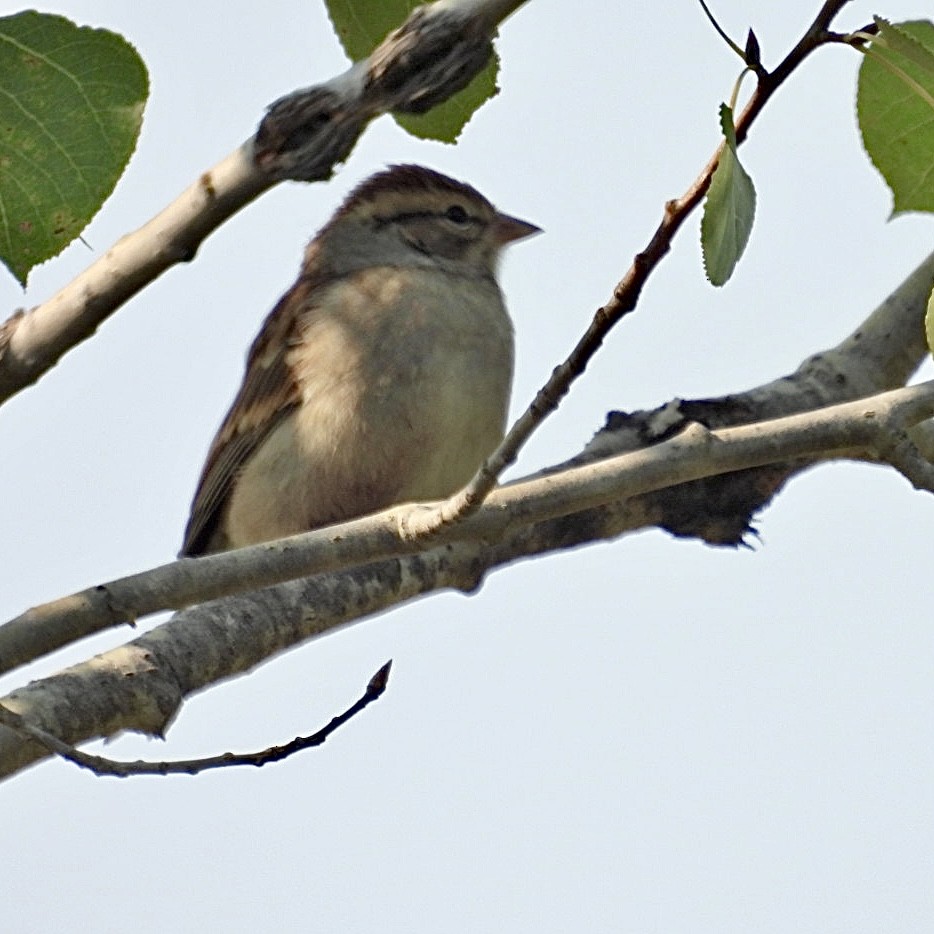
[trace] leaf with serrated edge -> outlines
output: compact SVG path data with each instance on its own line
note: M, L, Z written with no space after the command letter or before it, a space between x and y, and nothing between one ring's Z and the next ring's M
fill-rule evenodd
M736 151L735 129L730 108L723 104L720 109L720 120L725 142L706 197L701 225L701 234L705 271L710 282L716 286L722 286L729 280L748 243L755 214L755 191L753 182L740 163Z
M934 50L928 48L910 34L898 26L892 24L877 15L874 20L879 30L879 34L885 41L887 48L909 60L929 75L934 77Z
M882 25L884 41L873 45L861 64L858 81L857 112L864 148L893 193L893 216L906 211L934 211L934 72L929 70L930 58L934 56L934 23L926 21Z

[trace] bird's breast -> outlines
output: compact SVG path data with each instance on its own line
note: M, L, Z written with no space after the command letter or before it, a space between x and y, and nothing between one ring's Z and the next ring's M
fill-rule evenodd
M330 286L306 316L291 362L301 387L302 403L295 416L296 442L309 469L309 500L327 500L329 509L339 509L341 501L366 501L368 512L403 501L442 498L466 483L503 436L513 372L513 333L500 291L492 279L457 277L437 270L407 269L372 269ZM319 508L318 502L308 502L312 512Z

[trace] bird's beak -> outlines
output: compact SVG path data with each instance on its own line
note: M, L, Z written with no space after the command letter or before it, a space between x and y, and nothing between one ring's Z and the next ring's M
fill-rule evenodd
M498 245L502 246L538 233L542 232L541 228L526 221L497 212L493 228L494 237Z

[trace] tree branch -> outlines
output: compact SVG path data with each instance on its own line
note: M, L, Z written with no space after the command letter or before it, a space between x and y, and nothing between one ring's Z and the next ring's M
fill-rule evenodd
M521 449L541 423L556 409L576 379L581 376L612 328L636 307L644 285L670 249L674 236L707 192L719 159L719 147L683 196L666 202L662 221L643 251L636 255L629 269L614 289L610 301L598 309L591 323L566 360L557 366L528 408L511 428L502 442L463 489L431 510L418 513L404 531L411 538L430 537L445 525L456 523L477 509L496 484L503 471L515 462ZM838 40L827 31L835 16L849 0L828 0L801 39L772 73L757 67L757 86L748 104L736 123L736 143L741 143L769 99L809 54L823 44Z
M420 552L425 543L411 540L400 528L417 509L400 508L289 539L221 554L181 560L43 604L0 626L0 673L6 672L98 631L128 623L157 610L174 609L308 575L329 572ZM838 346L807 358L796 372L749 391L716 400L678 401L653 412L622 416L616 412L579 457L547 472L551 491L566 481L576 494L560 507L566 516L593 505L576 482L597 475L572 473L572 469L636 451L665 440L694 421L712 429L765 422L872 395L902 385L927 355L923 325L927 297L934 283L934 252ZM681 507L675 514L672 486L694 478L672 473L654 481L662 486L643 487L631 464L608 467L621 472L619 495L633 496L667 486L668 510L652 509L615 533L655 523L677 534L694 534L711 543L736 544L746 532L750 515L762 507L790 474L788 465L772 470L766 483L757 475L731 476L729 512L717 482L711 490L698 487L680 490ZM432 543L496 540L510 523L546 521L556 516L536 480L508 485L474 521L441 532ZM475 573L445 583L467 591L477 585ZM531 498L513 518L506 515L499 506L520 501L527 495ZM667 449L656 449L656 456L667 457ZM699 515L712 525L698 525ZM784 461L795 456L786 450ZM716 469L702 476L717 476Z
M763 423L711 431L696 423L668 440L645 449L504 487L495 492L483 509L451 531L451 540L411 557L386 560L332 574L309 577L197 606L125 645L13 692L3 703L33 725L71 744L129 729L162 735L188 695L241 672L300 642L413 597L443 587L473 590L489 569L528 556L614 536L636 527L665 522L666 510L681 508L676 491L691 481L728 474L733 485L737 473L770 464L784 478L818 461L844 457L904 467L910 446L906 429L934 415L934 381L856 401ZM277 574L276 556L285 554L289 563L307 555L310 566L345 533L347 526L298 536L265 546L258 552L248 549L224 555L227 571L251 550L273 577ZM0 729L0 775L8 775L49 753L11 730ZM934 467L913 455L908 476L918 487L934 492ZM390 535L405 507L372 518ZM203 563L177 562L174 569ZM171 565L156 572L173 574ZM400 537L400 551L409 547Z
M170 205L137 231L124 237L52 299L28 312L18 311L0 327L0 404L36 381L68 351L87 338L124 303L173 265L193 260L202 242L221 224L277 182L286 179L313 181L329 179L336 164L347 158L360 135L373 118L391 110L414 111L436 105L460 89L487 63L497 25L526 0L441 0L415 9L401 27L388 35L370 56L329 82L291 94L272 105L255 136L201 176Z

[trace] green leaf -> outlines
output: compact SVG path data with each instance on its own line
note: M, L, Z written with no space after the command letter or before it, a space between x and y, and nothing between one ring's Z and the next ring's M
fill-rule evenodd
M891 25L882 20L876 20L880 30L879 40L872 43L860 67L857 97L857 112L863 143L873 163L883 176L893 193L893 216L906 211L934 211L934 22L920 21Z
M60 253L82 231L112 191L132 153L138 136L148 87L146 68L137 53L122 37L103 29L80 28L63 17L27 12L0 18L0 258L23 285L32 267Z
M497 77L499 68L498 57L494 55L482 71L478 73L464 89L424 114L392 114L399 125L413 136L424 139L432 139L447 143L454 143L475 112L482 105L498 93Z
M930 351L934 354L934 291L932 291L928 300L925 321L925 329L927 344Z
M415 7L421 5L421 0L324 0L332 23L344 50L351 60L355 62L367 57L389 32L401 25Z
M888 50L910 61L921 69L929 78L934 78L934 50L925 46L922 41L914 38L909 31L898 25L894 25L882 18L875 15L874 20L883 44Z
M389 32L401 25L413 9L421 4L420 0L324 0L336 33L347 55L355 62L367 57ZM401 127L414 136L450 143L455 142L466 124L478 108L497 93L498 60L494 57L480 73L462 90L424 114L392 114Z
M748 242L754 218L756 197L753 182L740 163L736 151L736 138L732 112L726 104L720 106L720 120L725 142L706 197L701 225L701 236L705 270L709 281L716 286L721 286L729 280Z

